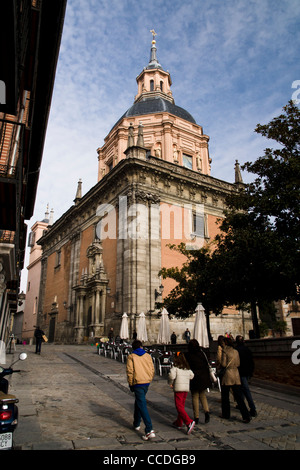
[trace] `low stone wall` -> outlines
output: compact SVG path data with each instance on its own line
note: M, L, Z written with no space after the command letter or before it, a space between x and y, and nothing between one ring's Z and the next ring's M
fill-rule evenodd
M255 368L254 377L259 379L268 380L279 383L294 386L299 387L299 394L300 392L300 365L293 364L290 358L272 357L265 358L259 357L255 357Z
M295 350L295 346L294 348L293 345L296 341L299 345L298 348L300 348L300 336L292 336L288 337L266 338L247 340L246 341L247 346L252 350L253 356L258 357L286 357L290 358Z
M255 363L255 368L254 377L294 386L300 387L300 336L296 337L287 337L275 338L257 339L246 341L247 346L252 350Z

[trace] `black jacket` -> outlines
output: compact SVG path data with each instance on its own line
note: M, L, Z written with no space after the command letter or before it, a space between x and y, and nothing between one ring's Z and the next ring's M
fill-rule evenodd
M36 339L42 339L42 337L44 334L44 332L40 329L36 329L34 335Z
M198 351L185 353L185 356L189 364L191 369L194 373L194 377L190 383L190 388L191 392L196 391L201 392L207 388L211 387L211 383L208 364L206 358L204 354L201 349Z
M248 347L242 344L236 346L237 351L239 352L240 360L239 372L241 377L252 377L254 370L254 363L252 353Z

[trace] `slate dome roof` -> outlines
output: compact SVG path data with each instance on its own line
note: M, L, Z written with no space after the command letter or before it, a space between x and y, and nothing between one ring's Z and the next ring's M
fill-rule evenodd
M126 117L136 116L148 114L154 114L160 112L167 112L192 123L196 124L195 120L189 112L182 108L161 97L151 99L147 99L134 103L124 114L121 118L122 119Z

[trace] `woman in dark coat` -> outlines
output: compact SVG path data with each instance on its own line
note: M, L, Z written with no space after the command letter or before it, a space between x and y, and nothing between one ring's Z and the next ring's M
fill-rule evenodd
M185 354L187 360L191 368L194 373L194 377L190 383L190 388L192 396L192 402L194 415L194 419L197 425L199 422L199 399L201 403L205 414L205 423L209 422L210 418L209 412L209 408L205 392L207 388L211 387L211 383L208 363L206 357L204 353L201 349L197 340L193 339L188 343L188 353Z

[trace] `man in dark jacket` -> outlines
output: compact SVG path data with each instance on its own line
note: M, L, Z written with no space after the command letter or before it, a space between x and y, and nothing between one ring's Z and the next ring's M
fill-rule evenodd
M36 326L36 329L34 334L36 341L36 349L35 353L38 354L40 354L41 350L41 346L44 333L39 327L40 326Z
M257 416L257 412L249 387L249 381L253 374L254 370L254 363L251 351L245 344L243 336L239 335L236 338L236 348L239 353L240 359L239 374L240 372L241 385L242 391L247 401L250 408L250 416Z

